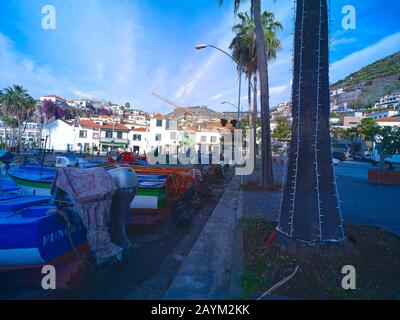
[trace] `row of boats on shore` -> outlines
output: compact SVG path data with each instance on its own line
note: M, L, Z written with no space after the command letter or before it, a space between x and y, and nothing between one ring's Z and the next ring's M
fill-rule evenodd
M145 159L128 163L124 162L104 162L76 161L64 156L57 156L55 166L11 162L5 155L0 152L0 157L2 172L0 183L0 272L7 272L20 269L35 269L47 264L56 265L65 264L71 259L88 252L87 234L88 230L82 220L75 215L66 218L58 213L60 204L54 194L54 182L61 168L79 166L82 173L93 168L98 168L110 174L117 169L124 169L135 174L137 180L133 200L129 199L128 206L123 213L125 226L153 224L161 221L172 214L177 221L184 222L187 218L182 212L184 205L195 196L211 192L210 187L222 173L221 167L216 165L208 165L191 167L167 166L152 167L147 165ZM86 187L95 189L100 188L101 181L93 180L93 186L86 180ZM118 206L113 203L111 208ZM108 221L109 226L114 222Z

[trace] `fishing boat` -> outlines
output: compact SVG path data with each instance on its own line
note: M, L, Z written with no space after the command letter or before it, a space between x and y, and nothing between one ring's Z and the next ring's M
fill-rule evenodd
M49 264L53 265L57 265L69 259L74 253L71 241L78 250L84 250L86 243L86 231L80 221L75 223L67 231L67 225L64 219L51 211L56 208L50 204L50 197L40 196L0 195L0 271L5 271L19 269L27 269L34 268ZM70 232L71 239L68 237Z
M138 174L139 188L133 201L131 204L132 213L128 220L128 224L132 225L156 223L160 221L168 215L169 208L168 205L168 196L166 184L169 176L167 175L148 175Z
M56 155L56 159L55 166L57 168L70 167L87 168L91 168L99 166L103 166L108 165L108 163L99 161L88 160L81 158L77 157L57 156Z
M38 165L22 166L15 165L10 167L7 171L8 176L12 178L16 184L20 187L23 194L26 195L50 196L50 190L57 171L54 168L42 167Z
M13 181L5 178L4 177L0 177L0 194L7 194L18 193L20 189L19 188L17 184Z
M148 174L138 174L139 186L137 194L132 203L130 208L150 212L167 210L167 196L165 184L168 177L169 176L160 174L156 175ZM26 167L20 166L12 166L7 172L9 175L21 189L24 195L50 196L50 190L56 174L56 169L46 167L42 168L39 166L30 166ZM107 171L115 167L106 167Z

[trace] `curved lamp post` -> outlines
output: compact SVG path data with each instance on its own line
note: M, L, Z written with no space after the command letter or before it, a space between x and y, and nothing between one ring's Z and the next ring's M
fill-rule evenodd
M240 60L239 73L239 87L238 102L238 106L235 106L236 109L237 107L238 113L237 115L238 119L238 124L240 120L241 100L241 85L242 81L243 63L243 58L242 56ZM201 50L206 48L209 47L213 48L221 52L227 56L236 64L236 62L232 55L231 55L225 51L213 45L201 44L199 44L194 47L198 50Z

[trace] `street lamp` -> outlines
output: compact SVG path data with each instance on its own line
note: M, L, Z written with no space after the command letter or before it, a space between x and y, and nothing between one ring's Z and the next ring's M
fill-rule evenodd
M238 106L235 106L236 109L237 107L238 113L237 118L238 116L238 123L240 120L241 98L241 85L242 81L243 63L243 57L242 55L240 59L239 74L239 87L238 102ZM236 62L232 55L231 55L225 51L213 45L201 44L199 44L194 47L198 50L201 50L206 48L209 47L213 48L221 52L230 58L236 65Z
M236 105L230 102L224 101L222 102L220 103L223 104L228 104L232 106L237 110L240 108Z

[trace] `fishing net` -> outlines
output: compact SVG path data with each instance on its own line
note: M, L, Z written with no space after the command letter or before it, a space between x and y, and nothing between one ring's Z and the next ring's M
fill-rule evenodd
M74 209L80 216L87 231L87 237L89 248L94 252L95 258L98 263L102 263L112 258L121 254L123 249L111 242L110 235L108 229L108 223L110 219L110 212L112 197L115 191L115 186L112 177L102 168L81 169L69 168L63 168L58 170L55 180L53 185L61 189L69 195L72 201Z

